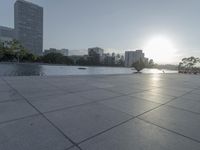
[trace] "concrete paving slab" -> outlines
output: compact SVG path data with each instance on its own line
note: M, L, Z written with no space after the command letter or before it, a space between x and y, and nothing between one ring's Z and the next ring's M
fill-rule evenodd
M102 89L98 89L96 90L81 92L80 92L76 94L82 97L90 99L95 101L107 99L114 97L116 97L122 95L122 94L115 93L107 90Z
M116 86L111 88L107 88L107 90L108 90L122 94L130 94L139 92L146 91L144 89L142 90L135 87L134 89L133 87L131 88L126 85L127 86Z
M20 99L23 97L21 96L15 91L11 89L10 90L4 91L0 91L0 102L4 101L15 100Z
M90 140L85 142L80 145L83 150L112 150L110 149L117 150L170 150L199 150L200 144L191 140L170 132L155 126L142 121L137 119L133 119L135 120L128 122L113 129Z
M75 147L71 148L66 150L81 150Z
M91 85L86 81L88 80L81 80L81 78L77 78L76 81L74 78L64 79L60 78L62 79L53 79L52 81L46 80L51 85L59 89L70 93L70 92L74 92L87 91L95 89L97 89L97 88ZM80 85L84 85L85 86L80 86Z
M200 97L200 90L195 90L191 93L198 94Z
M93 82L95 83L91 83L91 85L97 88L110 88L114 87L114 85L109 83L103 82Z
M123 112L127 113L133 116L135 116L139 115L156 107L160 105L161 104L156 103L141 99L135 97L125 96L121 96L123 97L119 97L104 101L100 102L100 103L112 108L120 111Z
M11 120L20 118L33 115L38 113L34 108L25 101L22 99L23 100L13 101L9 101L4 103L0 103L0 123L7 121L10 121Z
M188 94L187 94L180 98L191 100L200 101L200 96L198 94L190 93Z
M186 110L193 112L199 113L200 115L200 100L195 100L183 98L181 98L183 97L179 98L167 104L167 105L176 107L177 108L185 109Z
M76 142L80 142L103 131L108 129L118 124L131 118L131 116L109 108L103 105L99 104L89 104L87 105L86 105L65 110L53 112L45 114L45 116L55 124L67 135L73 140Z
M172 96L177 97L182 96L182 95L187 93L187 91L178 90L165 88L155 88L151 90L148 90L153 93L156 93L162 95Z
M93 87L95 86L87 85L82 84L84 85L82 86L80 86L80 84L76 85L71 85L70 87L66 88L62 88L62 90L72 93L84 92L85 91L90 91L98 89L98 88Z
M5 82L1 81L3 82L0 82L0 92L4 92L12 90L12 88L8 86Z
M0 124L0 149L3 150L64 150L68 148L73 145L69 142L69 141L41 116L34 116L34 117L18 120L3 124Z
M66 95L61 94L59 95L44 96L40 97L28 98L29 101L38 109L42 112L45 112L52 111L65 108L79 105L91 102L92 100L81 97L76 94L64 94Z
M3 81L0 77L0 92L7 92L11 90L16 90L50 119L57 127L53 126L41 116L40 119L34 119L36 115L39 116L37 112L22 98L17 101L16 100L0 101L0 149L22 149L27 149L32 145L33 149L50 149L67 150L71 148L76 148L67 140L66 136L70 138L75 142L81 142L82 150L99 149L103 150L112 149L120 150L139 149L151 150L164 149L170 150L187 149L195 150L199 149L200 138L199 127L200 126L199 109L200 98L198 93L200 89L200 76L169 74L158 75L152 74L135 74L133 75L106 75L84 76L43 76L21 77L3 77ZM177 99L169 103L171 105L163 104L169 101L172 97ZM4 97L8 96L8 99L12 99L8 92ZM133 117L137 115L141 115L139 120ZM28 121L22 121L27 119L31 119ZM23 101L20 103L16 102ZM50 111L46 113L43 112Z
M173 99L175 97L166 95L161 95L156 93L150 92L142 92L140 93L135 93L129 96L131 96L136 97L151 101L158 103L159 103L163 104Z
M199 130L200 124L200 115L186 111L170 107L166 106L164 106L159 108L145 114L139 117L141 118L148 121L153 123L164 128L168 129L181 134L188 137L192 138L198 141L200 141L200 134Z
M41 88L35 89L31 89L27 88L26 90L18 90L18 92L26 98L29 98L38 97L52 95L57 95L65 93L66 93L68 92L64 92L60 90L56 89L52 90L53 89L39 89Z

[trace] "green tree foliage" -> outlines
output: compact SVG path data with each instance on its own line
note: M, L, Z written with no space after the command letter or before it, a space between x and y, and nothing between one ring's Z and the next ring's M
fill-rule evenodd
M4 48L4 44L1 40L0 42L0 50L3 50Z
M149 62L149 66L152 67L156 64L154 62L153 59L150 59Z
M91 64L89 62L88 59L81 58L79 59L78 59L76 63L79 65L84 65L82 66L89 65Z
M191 72L189 73L194 73L198 70L199 70L198 66L200 62L200 58L191 56L192 57L184 58L183 58L181 62L179 64L178 68L179 72L183 72L186 73Z
M45 63L60 64L73 64L73 61L69 58L66 56L61 55L63 54L57 53L50 53L46 55L44 55L41 59L41 61Z
M137 71L138 72L139 72L143 69L145 68L145 64L143 60L141 58L140 60L132 64L132 68L133 66Z
M37 57L30 53L28 53L28 52L17 40L14 40L10 41L0 42L0 61L16 61L16 60L21 62L22 60L22 62L26 61L30 61L32 62L36 60L37 58Z
M2 41L0 41L0 61L3 57L4 53L4 45Z

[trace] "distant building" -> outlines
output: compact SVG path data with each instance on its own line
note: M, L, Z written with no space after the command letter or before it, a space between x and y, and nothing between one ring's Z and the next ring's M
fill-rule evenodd
M115 63L115 57L109 54L110 53L106 53L104 54L103 55L103 64L106 65L114 65Z
M67 49L61 49L60 51L64 56L68 56L69 54L69 50Z
M124 58L123 55L112 53L113 54L105 53L103 55L103 64L109 66L123 66L124 62Z
M60 49L51 48L49 49L48 49L44 51L44 55L45 55L49 53L59 53L65 56L68 56L69 52L69 50L67 49L62 49L58 50Z
M93 47L95 48L88 48L88 54L89 56L93 56L95 54L99 54L99 56L103 56L104 50L103 49L98 47Z
M0 41L4 42L7 41L12 41L14 38L15 32L14 34L14 29L12 28L1 26L0 27Z
M88 54L90 61L94 63L95 64L99 64L103 62L104 61L103 56L104 50L103 49L98 47L93 47L95 48L89 48L88 50Z
M69 50L69 55L71 56L75 56L76 55L78 56L83 55L81 56L85 55L88 55L88 49L81 49L77 50L73 49L74 50Z
M134 51L126 51L125 54L125 66L127 67L131 67L133 63L139 61L141 58L144 62L145 61L144 52L143 54L142 50L138 50Z
M124 64L124 56L119 54L118 53L115 57L115 64L125 65Z
M72 55L68 57L71 59L72 59L74 64L75 64L79 63L81 59L85 61L89 60L88 59L88 55Z
M37 5L30 2L28 2L24 0L18 0L15 2L14 9L14 19L16 38L22 45L32 53L36 55L41 55L43 50L43 8Z
M144 60L145 64L149 65L147 64L149 64L149 59L145 57Z

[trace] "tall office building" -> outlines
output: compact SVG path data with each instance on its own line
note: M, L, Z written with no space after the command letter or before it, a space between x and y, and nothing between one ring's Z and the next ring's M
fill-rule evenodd
M28 2L24 0L18 0L15 2L14 9L14 18L16 39L27 49L32 53L36 55L42 55L43 47L43 8L37 5L30 2Z
M133 63L139 61L141 58L144 62L145 59L144 54L142 51L143 50L138 50L134 51L126 51L125 54L125 66L127 67L131 67Z

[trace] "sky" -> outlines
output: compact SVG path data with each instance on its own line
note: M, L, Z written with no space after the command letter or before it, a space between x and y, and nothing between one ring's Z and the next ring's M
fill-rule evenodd
M67 48L71 50L77 50L86 49L90 47L98 46L110 51L122 52L129 50L143 49L147 57L152 58L158 63L176 63L182 58L192 56L200 57L200 0L26 0L38 4L44 8L44 49L51 48ZM15 0L0 0L0 25L12 27L14 26L14 4Z

